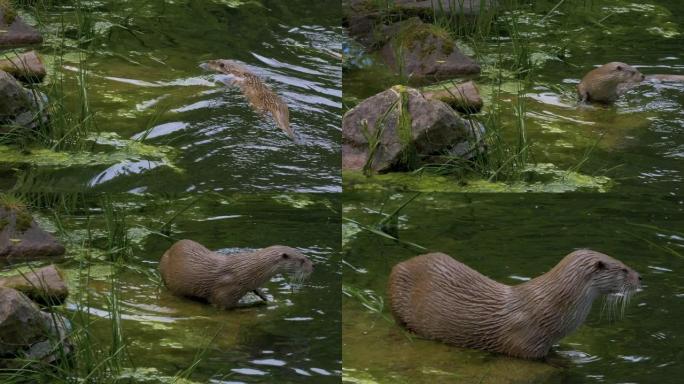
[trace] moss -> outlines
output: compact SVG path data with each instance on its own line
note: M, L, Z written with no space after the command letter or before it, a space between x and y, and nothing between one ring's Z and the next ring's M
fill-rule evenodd
M9 216L13 213L15 217L15 230L19 232L24 232L32 226L33 218L28 210L26 204L19 198L11 194L0 194L0 205L6 212L6 216L0 220L0 230L4 229L4 227L10 224Z
M3 20L6 25L11 25L17 17L17 13L13 6L9 0L0 0L0 11L3 15Z
M455 43L447 30L433 24L423 23L419 20L409 20L404 23L397 34L395 41L403 48L411 49L417 43L424 43L431 36L442 42L442 52L449 56L454 51ZM430 55L437 47L435 40L421 47L423 55Z

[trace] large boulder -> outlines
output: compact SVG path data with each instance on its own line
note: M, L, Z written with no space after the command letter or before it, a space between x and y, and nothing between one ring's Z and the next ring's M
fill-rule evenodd
M419 18L413 18L397 23L384 28L383 34L388 40L381 48L380 53L384 61L395 71L418 81L443 79L480 74L481 67L472 59L464 55L458 48L455 42L446 31L432 24L423 23Z
M22 261L26 260L60 256L64 254L65 250L64 246L57 241L54 237L42 229L40 227L25 208L0 207L0 257L9 261L18 260Z
M48 121L47 110L47 97L40 92L26 89L12 76L3 70L0 70L0 134L6 133L18 126L32 129Z
M18 16L10 10L0 7L0 48L28 46L42 43L43 39L40 33L34 28L28 25Z
M424 160L432 161L433 157L445 154L454 157L470 158L479 152L484 128L474 122L462 118L446 104L438 100L427 99L416 89L400 86L396 86L365 100L344 115L342 124L343 130L343 170L362 170L366 172L385 172L415 168Z
M30 271L17 275L8 277L0 278L0 287L5 287L12 288L23 293L34 301L46 305L54 305L63 303L66 299L69 293L67 285L61 272L55 265L50 265L39 269Z
M36 360L46 363L50 363L72 350L67 338L70 327L69 321L60 315L41 312L35 304L27 297L14 289L4 287L0 287L0 368L21 366L25 363L14 359L18 358ZM63 353L56 351L57 346L64 348Z
M0 70L9 73L14 77L23 81L30 82L40 82L46 75L46 70L42 60L38 54L34 51L31 51L15 55L14 55L0 61Z

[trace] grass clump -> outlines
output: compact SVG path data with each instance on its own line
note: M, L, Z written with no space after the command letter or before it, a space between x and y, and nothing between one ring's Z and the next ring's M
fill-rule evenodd
M11 25L15 20L17 16L17 13L12 3L8 0L0 0L0 11L3 15L3 22L7 25Z

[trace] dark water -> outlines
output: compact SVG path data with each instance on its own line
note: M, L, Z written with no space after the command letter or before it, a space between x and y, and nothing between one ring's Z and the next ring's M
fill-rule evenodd
M612 107L578 106L574 87L589 70L611 61L621 61L633 65L645 74L684 74L684 62L681 48L684 43L684 15L681 2L676 0L653 0L639 1L597 0L582 2L562 2L555 12L544 18L559 1L520 2L515 12L502 13L492 38L474 49L466 39L459 43L476 55L483 68L482 76L476 80L485 101L484 117L489 112L499 70L503 73L502 94L504 135L510 143L516 140L514 105L521 87L525 103L527 132L532 163L552 163L557 170L575 170L588 177L608 177L612 181L604 188L590 188L595 191L610 190L626 193L680 194L683 177L684 138L684 88L682 84L645 84L631 91ZM344 93L347 104L351 105L402 80L367 57L360 57L349 65L344 74ZM502 26L506 20L516 20L522 42L529 50L533 65L528 83L516 78L510 70L513 60L514 45ZM440 188L427 179L424 190L449 190L449 183ZM412 189L421 189L421 184L402 181ZM555 188L561 191L580 188Z
M57 2L36 16L47 41L40 50L49 64L48 88L58 72L66 74L65 87L66 103L78 111L78 68L85 68L89 108L95 114L96 130L121 139L141 140L152 147L141 153L133 153L122 144L98 147L99 161L46 161L32 169L34 177L41 180L45 190L79 190L154 192L215 191L257 191L340 192L339 151L341 97L339 53L341 49L340 4L335 1L192 1L175 2L161 1L123 1L81 2L86 26L93 26L86 44L77 42L79 27L74 6ZM266 82L289 105L291 125L303 144L297 146L270 119L254 112L238 89L223 86L218 76L204 71L197 66L204 61L218 58L239 60ZM107 161L101 158L112 153L121 153L117 158ZM65 39L58 38L58 31L64 31ZM54 62L63 57L64 64Z
M633 297L622 319L601 310L602 300L596 301L586 322L577 332L561 340L550 363L531 362L451 347L407 335L393 322L387 307L385 285L392 266L415 255L426 252L382 238L345 221L343 287L343 357L346 382L409 383L454 382L474 383L525 382L580 383L676 383L681 377L681 339L684 335L681 323L684 280L681 271L684 265L683 201L674 197L622 196L575 194L564 195L458 194L431 194L420 196L399 213L397 226L399 240L420 245L430 250L447 253L495 280L511 285L544 273L568 253L579 248L590 248L616 257L643 275L643 289ZM344 217L372 227L412 195L378 193L344 194Z
M130 356L120 379L131 378L132 382L171 382L175 374L191 366L200 351L206 349L200 363L189 378L194 383L218 382L247 383L339 383L341 373L340 328L340 199L332 194L310 195L240 195L144 199L127 195L110 196L109 199L119 212L126 212L127 234L133 251L116 281L122 327ZM173 242L158 234L162 225L176 215L167 232L173 239L191 238L212 249L233 252L279 244L296 247L312 260L316 269L297 291L293 289L287 277L276 275L264 288L271 301L268 305L227 311L218 310L209 305L171 296L161 285L157 271L159 258ZM99 347L107 349L111 338L110 306L112 269L104 260L103 250L110 234L98 199L93 199L73 214L60 217L65 233L59 237L67 247L67 260L57 265L68 274L71 295L66 304L66 315L75 319L76 329L87 324ZM92 281L86 286L79 284L78 272L84 273L88 265ZM47 229L53 222L48 211L38 212ZM81 307L77 306L87 289L90 294L90 304ZM80 262L89 254L93 260L89 265ZM83 313L91 313L89 322L83 321Z

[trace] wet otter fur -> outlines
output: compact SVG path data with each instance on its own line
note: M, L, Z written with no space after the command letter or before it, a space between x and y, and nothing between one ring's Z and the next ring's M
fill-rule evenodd
M281 273L291 274L295 280L300 281L309 276L313 269L313 264L305 255L295 249L286 246L276 245L254 251L227 255L211 251L202 245L191 240L180 240L174 244L163 254L159 266L162 278L167 288L175 295L203 300L223 309L236 307L240 299L248 292L252 291L267 302L266 296L257 289L275 275Z
M630 87L644 80L645 76L632 66L621 62L612 62L592 70L585 75L577 87L578 94L582 102L612 103Z
M623 306L639 286L640 277L637 273L619 261L601 253L590 250L579 250L569 254L547 273L519 285L510 286L496 282L443 253L432 253L418 256L398 264L394 267L389 278L388 288L391 311L399 324L423 337L462 347L480 349L522 358L541 358L547 355L552 345L575 330L584 322L594 300L601 295L612 295L614 301L622 301Z
M237 85L248 100L252 107L259 112L263 114L270 113L278 126L296 142L297 142L294 132L289 123L289 110L287 104L275 93L257 76L250 71L243 65L233 60L212 60L199 66L204 69L218 72L229 76L228 85Z

